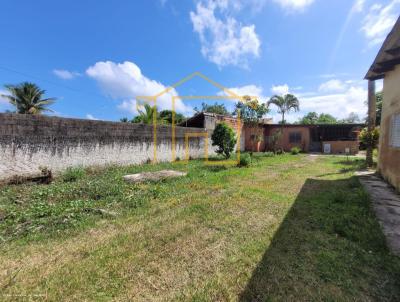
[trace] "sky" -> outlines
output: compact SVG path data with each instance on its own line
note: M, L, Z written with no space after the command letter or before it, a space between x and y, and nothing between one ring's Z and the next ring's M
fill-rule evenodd
M46 97L57 97L52 114L57 116L107 120L118 120L122 117L131 118L137 114L137 96L155 95L193 72L199 72L238 94L257 96L261 102L266 102L272 95L290 93L296 95L300 102L300 112L289 114L287 121L293 122L309 112L328 113L338 118L346 118L352 111L362 117L366 114L367 83L363 79L383 41L400 15L400 0L156 0L140 1L122 0L114 1L82 0L3 0L0 22L0 94L5 93L4 85L27 81L35 83L46 90ZM221 95L221 91L199 77L195 78L157 98L158 110L171 108L172 96L205 95ZM188 116L192 115L194 107L199 107L201 100L176 99L176 110ZM0 98L0 112L12 109L4 98ZM276 122L281 118L274 108L269 114ZM234 106L234 100L222 100L230 111ZM378 90L383 83L377 82Z

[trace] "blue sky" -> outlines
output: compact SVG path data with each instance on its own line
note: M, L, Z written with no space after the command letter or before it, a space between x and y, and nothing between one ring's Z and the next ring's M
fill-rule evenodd
M4 0L2 4L0 62L0 92L4 92L3 85L29 81L35 82L47 91L47 96L58 97L57 103L52 107L58 116L115 120L125 116L130 117L136 114L135 97L139 95L153 95L196 70L240 94L258 95L264 103L272 94L294 93L301 101L301 112L289 115L289 122L310 111L325 112L344 119L351 111L365 116L366 83L363 78L386 35L400 14L400 0L208 0L98 1ZM219 91L202 80L197 78L159 98L158 105L161 109L170 108L171 95L215 95ZM199 102L181 101L177 103L177 110L189 115ZM4 99L0 99L0 112L9 108ZM234 102L227 100L226 105L231 109ZM277 121L279 117L274 110L271 114Z

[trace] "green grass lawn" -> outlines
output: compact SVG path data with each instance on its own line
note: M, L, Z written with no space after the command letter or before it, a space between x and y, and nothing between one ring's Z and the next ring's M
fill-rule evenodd
M354 158L347 161L345 157L314 157L306 155L287 155L268 157L258 155L249 168L205 166L201 161L193 161L187 166L180 163L107 168L103 170L89 169L75 180L67 182L61 178L48 185L29 185L7 186L0 188L0 300L93 301L373 301L400 301L400 258L391 255L386 247L383 235L371 209L368 197L353 174L363 162ZM125 184L121 177L125 174L166 168L188 171L187 177L155 183Z

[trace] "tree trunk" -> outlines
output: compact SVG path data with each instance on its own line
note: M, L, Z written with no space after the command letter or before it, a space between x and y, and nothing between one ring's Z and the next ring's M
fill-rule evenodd
M376 120L376 104L375 85L375 81L370 80L368 83L368 137L372 138L372 134L375 128ZM368 167L372 167L373 165L373 150L374 146L371 138L368 141L366 158L366 162Z

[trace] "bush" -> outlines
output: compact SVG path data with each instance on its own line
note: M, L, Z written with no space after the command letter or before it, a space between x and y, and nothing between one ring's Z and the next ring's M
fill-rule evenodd
M298 147L294 147L292 148L291 149L291 153L292 155L296 155L300 153L301 151L302 150Z
M251 163L251 156L248 154L242 154L240 157L239 165L238 166L242 167L246 167L250 165Z
M65 172L64 172L62 176L62 180L65 182L72 182L77 180L81 178L85 175L85 170L81 167L69 167L71 168L67 168Z
M223 123L219 123L216 127L211 137L213 146L218 146L218 148L216 152L225 156L225 158L229 158L231 153L233 152L236 142L235 134L233 130L227 124Z
M273 152L265 152L264 155L266 157L274 157L275 155L275 153Z
M280 155L284 155L285 153L286 152L282 149L278 149L277 151L276 149L276 154Z
M360 131L359 139L363 145L364 144L366 147L369 146L371 144L375 149L377 145L378 145L380 132L380 130L377 126L372 132L373 133L369 133L367 128L362 129L361 133Z

